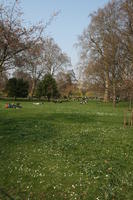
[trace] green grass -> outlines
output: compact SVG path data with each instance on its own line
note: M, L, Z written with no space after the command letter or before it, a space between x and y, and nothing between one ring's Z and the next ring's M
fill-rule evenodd
M116 109L113 109L111 104L105 104L97 102L90 102L86 105L81 105L76 102L63 103L61 104L47 103L37 106L27 102L22 103L23 109L4 109L5 102L1 100L0 105L0 200L50 200L105 200L133 200L133 128L123 128L123 112L127 104L119 104Z

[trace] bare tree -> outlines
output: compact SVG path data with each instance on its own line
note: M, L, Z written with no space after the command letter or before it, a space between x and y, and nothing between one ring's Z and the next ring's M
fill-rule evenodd
M6 2L6 4L2 3L0 5L0 74L7 71L7 70L14 69L14 67L20 68L20 67L25 70L27 65L27 70L31 73L32 77L32 84L31 95L33 95L35 89L36 83L36 82L44 73L44 40L42 39L44 30L50 25L54 18L58 15L60 11L56 12L53 13L49 19L44 25L41 23L36 24L29 27L25 26L24 25L22 17L22 13L21 11L19 2L16 0L14 0L14 3L12 4Z
M105 36L106 34L104 30L105 30L105 26L104 21L105 23L105 18L104 13L102 9L99 9L97 12L91 15L91 22L87 29L85 29L83 33L79 38L79 42L78 44L81 48L81 60L85 61L85 65L83 63L83 67L84 66L88 67L90 60L91 57L91 60L102 60L104 68L105 87L104 100L106 102L108 101L109 93L109 68L108 63L106 58L105 49Z
M26 73L30 75L29 76L31 77L31 90L29 95L32 97L33 97L38 80L42 78L45 75L46 71L44 63L44 58L43 54L44 46L43 40L42 39L36 43L33 42L32 47L24 51L22 55L18 58L16 62L16 66L19 67L21 66L21 68L25 74Z
M69 70L71 71L64 72L62 71L57 74L56 78L59 91L62 97L63 96L68 96L66 97L70 96L76 92L77 88L76 80L75 75L73 71L74 70Z
M85 63L87 63L86 68L91 70L93 77L93 82L95 77L98 82L102 81L104 88L104 100L106 103L109 99L109 92L112 97L114 107L116 103L117 89L123 80L123 76L125 69L124 59L125 55L124 44L121 35L121 31L123 24L120 17L121 8L120 10L121 1L112 1L107 4L104 8L99 10L91 15L91 20L90 24L87 29L85 29L83 33L79 38L79 44L81 48L81 60L85 60ZM92 69L93 66L93 71Z
M49 73L53 76L57 74L59 72L65 68L69 67L71 64L70 58L68 57L66 53L63 53L59 46L54 42L53 38L49 38L49 37L44 40L44 52L43 54L44 58L44 62L45 68L47 73Z
M15 63L15 61L20 55L21 57L21 53L27 49L31 48L31 45L39 40L43 30L43 26L41 25L34 25L28 28L24 27L22 24L22 15L21 10L20 10L18 1L14 1L14 3L12 6L1 4L0 5L0 73L1 73L8 70L13 68Z
M32 48L28 49L22 54L21 59L19 58L17 61L17 65L23 67L24 71L28 71L26 72L29 73L32 79L32 85L30 93L30 96L33 97L37 84L38 81L43 78L45 74L50 74L53 76L54 76L60 71L64 68L71 64L70 63L69 59L66 54L62 53L61 49L59 47L54 41L52 38L44 38L46 39L41 38L35 45L33 42Z

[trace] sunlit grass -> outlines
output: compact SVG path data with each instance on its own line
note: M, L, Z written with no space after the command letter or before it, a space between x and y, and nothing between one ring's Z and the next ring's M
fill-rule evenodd
M123 127L123 114L126 104L119 104L116 109L113 109L111 104L105 104L98 102L90 102L86 105L81 105L77 102L64 103L60 104L46 103L37 106L27 102L22 103L23 109L4 109L4 102L0 102L0 107L0 192L0 199L4 200L8 199L35 200L51 199L60 200L68 199L72 200L76 199L81 200L101 200L105 199L110 200L133 200L133 128L128 127L126 128Z

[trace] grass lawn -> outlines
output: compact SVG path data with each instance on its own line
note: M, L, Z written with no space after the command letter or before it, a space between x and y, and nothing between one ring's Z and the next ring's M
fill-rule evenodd
M57 104L51 103L45 103L42 105L34 105L30 102L26 102L22 103L23 109L4 109L5 102L1 101L0 104L0 200L69 200L133 200L133 128L123 128L123 114L126 104L119 104L116 109L113 109L111 104L105 104L98 102L90 102L86 105L81 105L77 102Z

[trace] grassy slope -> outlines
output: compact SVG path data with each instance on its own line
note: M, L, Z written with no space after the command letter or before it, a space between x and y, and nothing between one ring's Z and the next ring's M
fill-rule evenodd
M13 199L27 200L28 198L34 200L52 199L59 200L68 199L72 200L76 199L83 200L101 200L105 199L110 200L133 200L133 128L123 128L123 115L124 105L119 105L119 108L113 110L111 105L106 105L96 102L91 102L87 105L81 105L78 103L63 103L61 104L47 103L37 106L30 103L22 103L23 109L4 109L4 102L0 102L0 200Z

